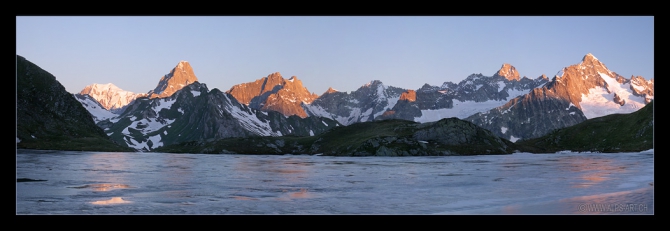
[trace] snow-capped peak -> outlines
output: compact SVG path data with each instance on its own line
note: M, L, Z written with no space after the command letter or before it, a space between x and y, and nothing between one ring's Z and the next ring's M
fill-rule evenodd
M92 98L99 102L102 107L107 110L119 109L123 107L131 102L135 99L139 97L146 96L146 94L140 93L136 93L123 90L111 83L103 84L99 84L95 83L85 87L79 94L82 95L88 95Z

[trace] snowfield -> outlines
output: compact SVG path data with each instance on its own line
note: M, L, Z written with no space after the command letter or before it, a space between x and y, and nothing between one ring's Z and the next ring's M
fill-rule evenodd
M600 87L591 89L590 90L588 95L582 95L582 100L580 104L583 112L587 119L594 118L616 113L632 113L645 106L645 98L643 97L633 95L630 89L630 84L620 84L612 77L604 73L599 73L600 77L604 79L608 85L608 89ZM614 102L614 96L615 92L626 103L622 106Z

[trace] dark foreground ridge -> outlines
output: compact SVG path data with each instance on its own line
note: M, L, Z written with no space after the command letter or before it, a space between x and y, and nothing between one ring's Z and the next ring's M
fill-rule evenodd
M17 54L16 63L17 67L16 72L17 83L16 114L17 118L16 125L17 148L30 149L65 150L82 151L134 151L131 149L123 147L112 142L100 127L96 126L89 112L48 72Z
M492 133L469 122L455 118L446 118L439 121L430 123L420 123L403 120L387 120L358 123L347 126L337 127L316 136L302 137L291 136L275 137L257 137L224 139L211 142L186 142L159 148L154 151L159 152L190 153L223 154L319 154L337 156L431 156L454 155L507 154L513 153L516 148L514 143L496 136Z

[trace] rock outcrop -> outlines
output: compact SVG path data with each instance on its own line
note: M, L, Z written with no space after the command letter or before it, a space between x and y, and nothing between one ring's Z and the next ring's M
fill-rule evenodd
M404 92L401 95L399 100L403 100L405 101L412 102L416 101L416 91L412 90L408 90Z

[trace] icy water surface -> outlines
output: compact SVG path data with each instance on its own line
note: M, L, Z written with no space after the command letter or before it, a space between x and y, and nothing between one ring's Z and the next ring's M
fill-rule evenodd
M147 153L40 151L17 150L16 177L16 214L286 214L653 214L654 152L605 154L601 153L566 153L544 154L517 153L513 155L425 157L337 157L298 155L225 155Z

